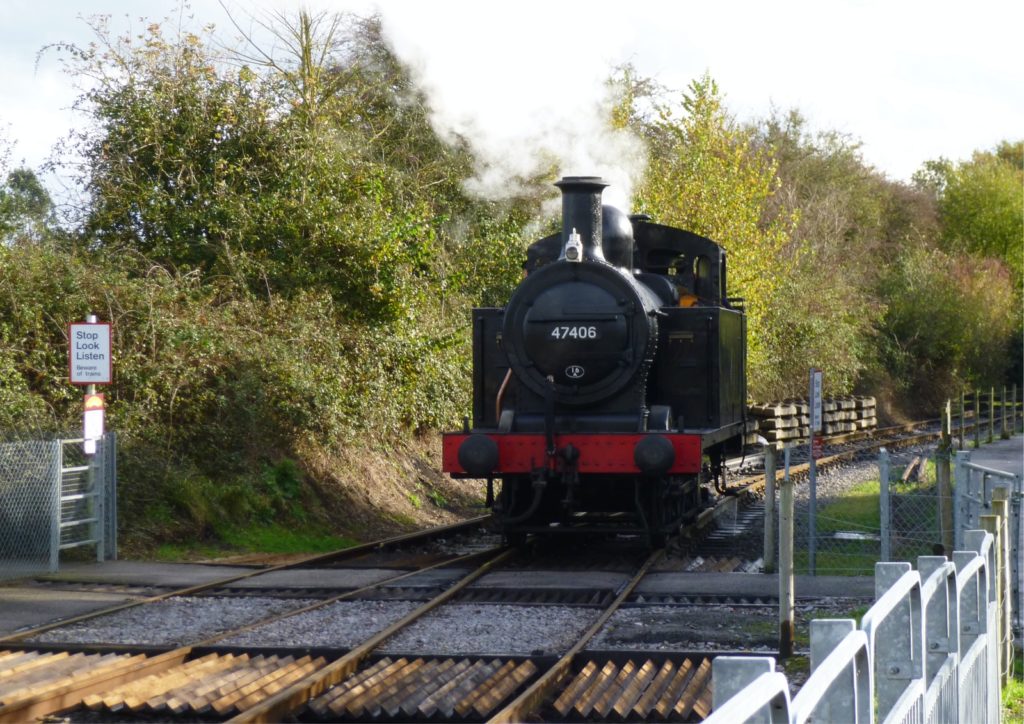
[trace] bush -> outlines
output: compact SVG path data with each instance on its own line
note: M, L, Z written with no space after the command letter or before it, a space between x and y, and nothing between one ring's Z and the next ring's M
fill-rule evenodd
M923 408L933 410L945 399L958 394L962 388L1000 386L1010 365L1009 343L1016 328L1018 313L1013 283L1006 267L995 260L952 256L938 250L921 247L905 249L883 278L881 294L889 303L879 329L880 366L888 375L897 391L920 403Z

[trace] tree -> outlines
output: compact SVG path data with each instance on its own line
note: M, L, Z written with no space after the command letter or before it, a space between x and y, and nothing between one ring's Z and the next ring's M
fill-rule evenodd
M26 168L16 168L8 173L4 182L0 187L0 240L9 242L30 239L37 239L44 235L52 205L51 197L41 183L33 170Z
M779 369L776 363L784 341L771 325L769 311L780 288L778 270L785 257L793 218L769 214L769 203L778 186L776 166L769 154L754 146L751 132L738 126L726 111L716 83L707 75L692 82L685 94L668 94L626 72L622 79L625 101L631 108L619 111L615 117L631 125L648 146L649 168L635 198L638 209L653 216L656 221L681 227L716 240L729 252L731 294L746 298L749 320L748 372L752 394L762 397L780 386Z
M949 253L933 248L909 246L902 249L894 264L886 269L881 280L881 291L887 305L879 326L879 348L887 378L905 398L925 410L932 410L955 391L967 387L1000 385L1010 362L1007 343L1017 325L1013 286L1006 268L994 260Z
M373 322L408 318L414 305L428 299L438 228L463 206L460 182L472 166L461 153L442 142L432 131L424 98L413 86L408 72L384 46L376 19L353 21L342 37L337 23L321 26L306 13L278 31L290 40L290 56L253 67L217 54L212 36L183 33L168 39L159 24L150 25L140 38L114 38L103 21L94 21L97 41L85 49L67 46L71 72L96 80L78 104L96 120L94 129L79 135L79 150L88 170L82 184L90 199L82 238L90 245L137 251L146 259L184 271L195 269L207 279L225 275L243 282L255 293L293 295L312 288L328 291L340 302L339 310L354 320Z
M1011 268L1017 288L1024 286L1024 160L1024 141L1003 141L992 151L976 151L970 160L956 163L942 159L927 162L914 178L916 183L933 194L937 200L942 224L941 239L946 249L999 258Z

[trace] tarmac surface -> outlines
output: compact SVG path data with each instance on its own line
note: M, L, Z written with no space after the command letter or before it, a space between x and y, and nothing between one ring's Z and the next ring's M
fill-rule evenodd
M970 461L975 464L1018 475L1024 475L1024 435L1018 434L1007 440L997 440L990 444L983 444L979 449L970 449Z

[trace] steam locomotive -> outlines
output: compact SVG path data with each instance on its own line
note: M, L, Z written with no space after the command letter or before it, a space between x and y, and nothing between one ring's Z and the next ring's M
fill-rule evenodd
M487 478L487 502L502 532L512 542L521 542L529 533L622 533L646 536L652 545L661 545L707 502L710 484L723 485L725 456L742 446L746 409L746 319L741 299L727 297L726 251L712 240L601 204L606 183L597 177L565 177L555 184L562 192L562 232L533 242L527 250L526 275L504 308L473 309L473 425L443 436L443 469L456 478Z

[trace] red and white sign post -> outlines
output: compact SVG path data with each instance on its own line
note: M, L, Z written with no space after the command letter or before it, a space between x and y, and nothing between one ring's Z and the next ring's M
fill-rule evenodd
M69 379L72 385L86 386L83 415L83 449L86 454L94 454L96 450L96 441L104 435L105 396L96 393L96 385L109 385L112 381L111 330L110 323L98 323L96 315L88 315L85 323L70 323L68 332L69 350Z

